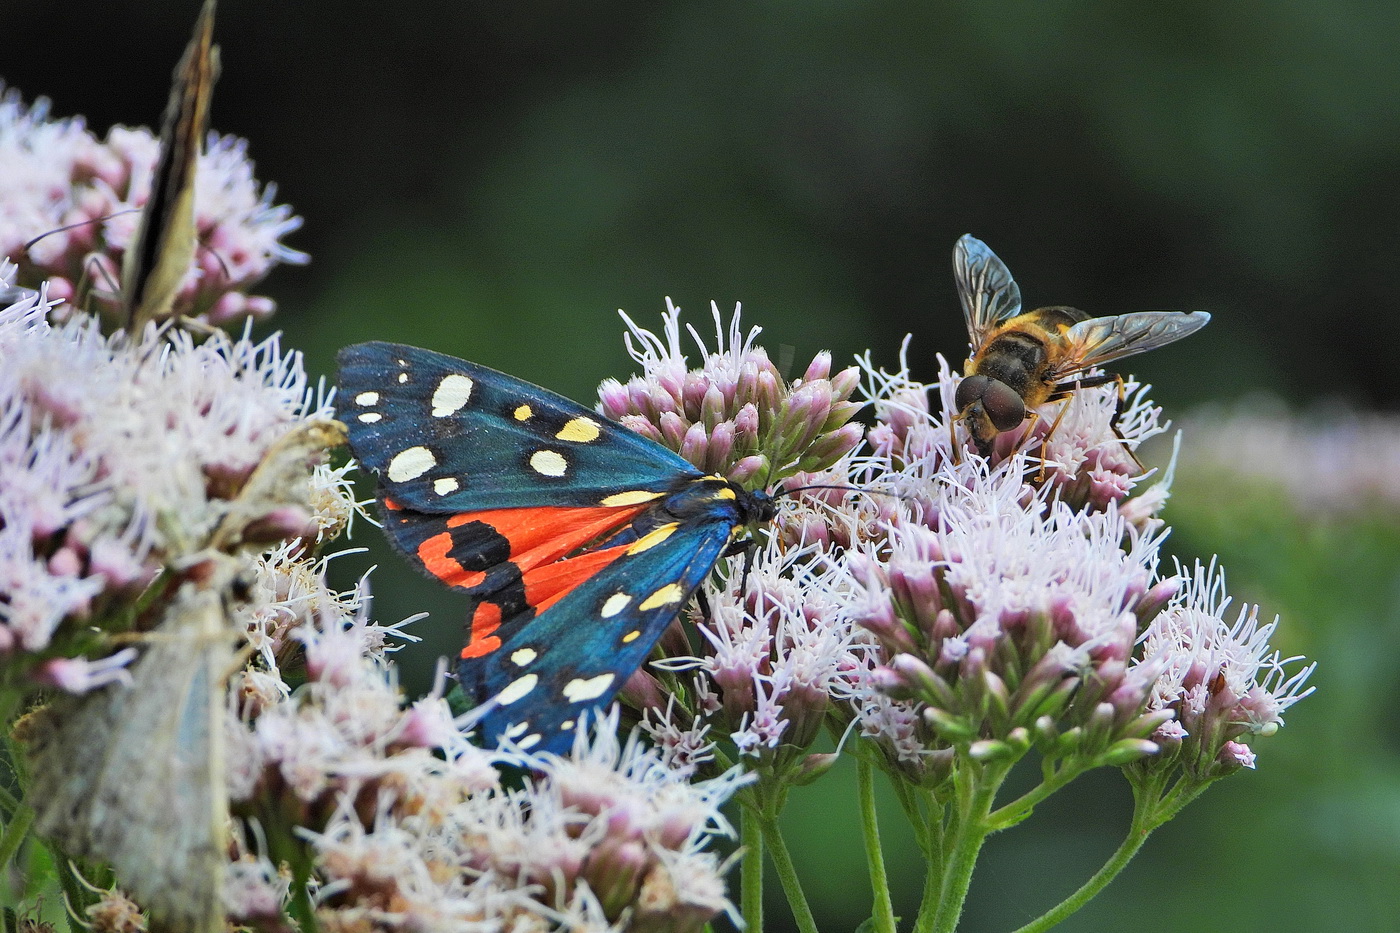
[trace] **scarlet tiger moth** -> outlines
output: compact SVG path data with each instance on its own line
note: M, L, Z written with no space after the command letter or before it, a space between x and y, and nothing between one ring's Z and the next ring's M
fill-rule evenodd
M347 425L351 449L362 465L377 473L387 535L396 548L427 574L471 597L472 608L457 673L466 696L488 706L478 724L488 745L506 737L522 750L565 752L581 714L608 704L721 558L743 547L753 527L771 522L776 510L771 496L697 469L678 454L562 396L498 371L436 352L397 344L375 342L352 345L339 353L337 416Z

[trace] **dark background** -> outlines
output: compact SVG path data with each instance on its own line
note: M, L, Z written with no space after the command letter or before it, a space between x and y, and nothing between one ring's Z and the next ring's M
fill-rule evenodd
M374 337L426 345L501 368L586 401L601 378L628 374L616 308L653 328L669 294L706 333L710 299L764 326L769 350L790 347L799 370L818 348L894 365L900 338L912 331L915 376L933 378L935 351L960 361L967 345L948 264L955 238L969 231L990 243L1014 271L1029 305L1069 302L1098 315L1154 308L1209 309L1216 317L1204 334L1131 362L1172 415L1199 403L1268 390L1299 406L1332 397L1383 409L1400 403L1391 350L1400 338L1392 286L1400 227L1400 5L1377 2L986 3L724 2L223 2L215 34L224 54L213 125L249 138L259 171L308 222L288 242L313 254L310 267L281 269L263 288L282 304L274 323L327 376L337 346ZM1109 894L1064 927L1075 931L1400 930L1400 796L1393 716L1366 712L1395 701L1396 543L1392 519L1322 530L1281 517L1288 505L1212 501L1185 488L1173 519L1180 554L1222 554L1247 596L1285 614L1285 648L1323 658L1322 694L1299 707L1280 737L1261 744L1261 772L1230 779L1161 833ZM0 75L30 98L47 94L57 115L84 114L99 133L113 123L156 124L197 3L5 0L0 8ZM965 930L1010 930L1072 889L1112 850L1125 823L1123 785L1108 773L1080 783L994 846L977 874ZM825 930L851 929L869 909L856 826L840 774L796 796L791 823ZM432 609L411 674L457 645L459 608L381 552L338 562L347 580L375 561L381 620ZM890 856L906 917L919 874L911 852Z

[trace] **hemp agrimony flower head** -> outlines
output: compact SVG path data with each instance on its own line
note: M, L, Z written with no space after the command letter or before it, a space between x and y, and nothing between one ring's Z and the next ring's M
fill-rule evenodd
M146 204L160 143L149 129L115 127L99 142L80 118L52 119L44 99L26 108L16 90L0 88L0 256L9 256L20 265L17 284L30 289L47 280L49 297L69 301L77 298L80 282L94 285L93 298L104 313L116 314L123 255L136 233L139 209ZM280 241L302 224L286 205L274 205L275 186L260 186L254 178L245 140L211 133L199 158L195 184L195 220L199 249L176 298L175 312L217 326L270 315L276 307L270 298L247 294L278 263L303 263L308 258Z
M1146 473L1134 454L1143 442L1165 431L1169 425L1161 420L1161 409L1146 395L1151 387L1126 376L1114 383L1077 390L1066 399L1041 405L1034 418L995 436L986 459L991 466L1015 463L1027 470L1025 480L1034 487L1052 486L1058 498L1080 508L1106 509L1110 503L1123 505ZM905 492L918 498L920 487L952 460L955 465L968 458L968 450L957 431L956 389L962 379L939 354L938 382L927 386L908 375L907 344L902 350L899 369L890 373L876 367L868 357L859 360L867 378L862 392L875 410L876 419L867 436L873 453L887 462L889 471L907 479L919 477ZM1164 498L1141 518L1146 521L1160 507Z
M823 760L808 761L807 752L840 701L850 695L852 672L864 666L860 657L869 651L869 639L842 617L842 576L836 562L825 559L822 543L793 547L776 535L757 551L748 573L708 587L709 616L697 619L699 641L696 657L675 656L655 665L676 676L665 710L655 709L644 725L663 748L683 751L691 757L706 745L705 735L726 739L754 766L780 773L818 767Z
M178 332L165 339L102 336L94 319L80 315L58 325L46 320L51 301L37 294L0 311L0 502L4 505L0 528L0 647L8 651L48 652L55 637L82 640L84 628L116 611L150 583L157 571L199 548L231 514L242 488L272 445L297 425L327 415L329 409L312 397L298 354L283 354L275 336L259 344L218 335L199 345ZM242 538L271 544L291 538L312 538L348 520L341 473L317 466L301 501L269 501L240 525Z
M973 758L1018 757L1034 745L1047 757L1119 764L1157 750L1147 738L1170 713L1143 713L1154 680L1151 667L1130 665L1140 629L1163 608L1176 582L1155 582L1157 538L1138 534L1115 512L1078 511L1044 493L1027 495L1017 463L1012 468L974 474L968 484L947 483L938 490L934 521L925 525L914 516L889 530L887 538L852 555L848 569L853 583L852 619L879 639L883 662L870 674L869 687L910 704L918 716L892 719L884 701L872 698L864 727L895 761L923 769L926 755L946 762L948 749L969 744ZM909 744L911 725L920 742Z
M823 470L859 444L863 428L849 421L860 405L849 400L860 382L855 366L831 375L831 354L818 353L801 377L789 385L756 340L759 327L743 336L737 307L726 334L718 306L711 305L717 333L713 352L694 329L686 326L704 357L700 367L690 370L682 346L678 308L669 303L663 318L664 338L642 328L623 314L629 329L627 344L630 355L644 370L625 384L609 378L599 387L599 412L674 450L698 468L745 485L772 485L795 473Z
M466 743L453 729L437 730L438 754L399 741L404 715L381 689L385 673L366 663L359 687L329 684L287 700L274 728L263 725L267 712L252 724L253 749L278 750L279 759L265 761L262 781L239 808L257 808L267 828L283 829L289 798L304 804L308 792L322 801L319 818L298 824L298 835L308 840L309 869L319 888L316 917L321 928L354 928L376 920L401 929L548 929L693 931L732 907L724 890L722 861L704 848L717 836L732 834L719 808L741 781L736 771L704 782L665 767L658 755L635 740L619 743L615 716L580 732L572 757L536 756L531 775L511 789L500 781L487 754ZM295 904L270 861L253 846L229 868L230 918L263 929L281 928ZM347 700L390 729L377 740L332 710ZM367 705L351 699L361 688L379 699Z
M1254 764L1254 755L1246 743L1250 736L1273 734L1283 722L1281 713L1314 690L1303 686L1315 668L1315 662L1290 670L1286 669L1301 658L1284 658L1267 644L1279 620L1260 626L1257 606L1242 605L1232 622L1227 619L1232 600L1226 595L1224 575L1213 563L1204 567L1198 562L1166 609L1156 616L1146 630L1142 664L1155 674L1148 709L1171 712L1174 718L1163 723L1152 738L1164 749L1161 756L1141 762L1144 771L1179 767L1196 781L1208 780Z

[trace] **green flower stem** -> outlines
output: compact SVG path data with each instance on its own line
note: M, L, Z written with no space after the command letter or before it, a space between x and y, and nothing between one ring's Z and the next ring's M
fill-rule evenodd
M0 835L0 868L9 866L27 835L35 817L34 809L27 805L22 805L15 811L11 820L4 828L3 835Z
M743 850L740 881L740 906L746 933L763 933L763 868L764 850L762 830L758 816L753 808L746 806L741 809L740 820L741 843Z
M916 933L953 933L960 918L978 855L990 831L988 819L995 796L1010 766L1005 764L983 767L964 759L955 770L956 809L944 838L944 858L939 883L935 886L926 885L919 917L915 927Z
M1013 827L1031 815L1034 807L1083 773L1088 768L1075 766L1065 766L1055 771L1034 788L1016 799L998 808L988 816L989 831L994 832Z
M931 929L932 911L937 903L937 893L942 887L945 861L940 851L927 854L925 860L925 874L923 892L918 916L916 918L914 927L915 933L927 933Z
M905 781L895 778L890 784L910 826L914 833L916 841L926 861L933 857L933 849L926 823L926 819L916 794L918 790Z
M858 788L862 828L873 899L871 933L895 933L895 921L881 844L875 802L874 779L874 766L864 754L858 757Z
M96 886L82 878L78 873L78 868L66 854L55 848L48 848L53 867L63 894L70 920L68 930L78 929L78 925L72 922L75 918L86 920L86 909L99 901L99 894ZM107 874L106 882L111 883L110 873Z
M1165 776L1150 776L1144 780L1135 780L1130 776L1134 797L1134 812L1127 837L1095 875L1076 891L1040 917L1018 929L1014 933L1040 933L1051 928L1075 913L1106 887L1126 866L1146 842L1153 831L1171 819L1200 794L1213 781L1193 782L1180 781L1164 794Z
M793 913L795 922L800 933L818 933L818 929L797 875L790 853L780 831L776 817L762 819L763 838Z

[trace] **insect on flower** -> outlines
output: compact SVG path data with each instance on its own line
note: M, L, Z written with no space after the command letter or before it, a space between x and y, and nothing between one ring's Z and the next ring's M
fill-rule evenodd
M1068 306L1045 306L1022 314L1020 290L1003 262L982 241L965 234L954 247L954 272L971 343L971 354L955 396L959 420L964 423L978 452L987 457L998 434L1017 428L1037 406L1069 397L1077 389L1103 385L1118 378L1107 373L1074 377L1086 370L1120 358L1164 346L1197 331L1211 320L1208 312L1150 311L1092 318L1082 311Z
M379 474L386 533L395 547L427 574L473 598L467 638L457 669L462 689L479 704L490 704L478 722L488 744L505 738L526 751L567 751L583 712L606 705L649 654L656 641L721 558L744 548L750 527L770 522L776 510L771 496L697 469L674 452L560 395L491 369L432 351L375 341L348 347L339 354L338 416L348 427L350 446L361 463Z

